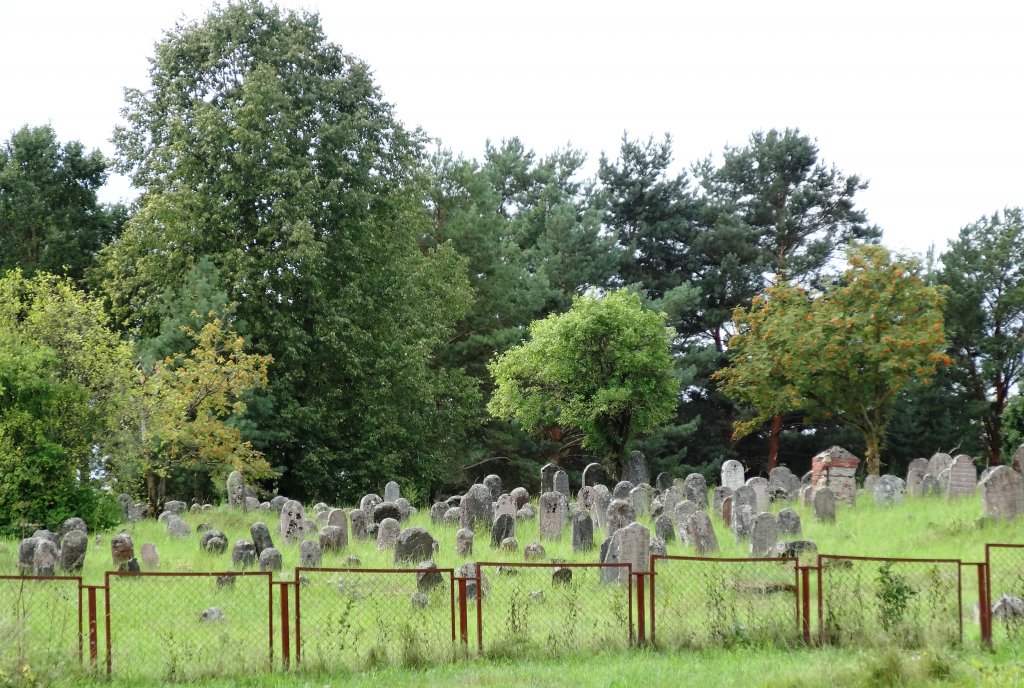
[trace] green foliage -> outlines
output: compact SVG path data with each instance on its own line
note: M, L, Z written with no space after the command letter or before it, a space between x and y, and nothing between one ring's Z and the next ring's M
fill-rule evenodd
M1003 414L1011 393L1024 374L1024 208L1011 208L963 227L958 237L942 255L943 270L939 280L949 288L946 315L951 354L955 362L953 372L962 398L975 405L977 418L982 425L984 450L989 465L1001 464Z
M747 434L773 415L794 409L829 418L833 416L864 436L868 473L878 475L881 449L895 397L910 384L928 384L938 369L950 362L943 352L945 344L939 291L920 280L916 261L891 257L885 248L864 245L848 252L849 267L841 278L816 297L786 282L768 289L764 297L756 297L749 310L737 309L734 320L744 329L729 342L735 353L732 364L717 375L727 393L757 409L756 417L736 423L737 435Z
M1024 444L1024 396L1018 395L1010 399L1003 415L1003 453L1006 458L1012 457L1016 450Z
M892 570L892 562L886 562L878 568L878 586L876 593L878 606L879 620L884 630L890 632L899 628L907 614L910 605L913 599L918 593L906 580L904 576Z
M448 245L424 248L419 243L429 232L421 135L404 130L372 81L369 67L326 40L318 16L242 1L218 8L200 21L178 25L159 42L151 64L149 89L127 91L126 125L115 132L119 167L142 192L138 210L119 239L103 250L100 268L91 276L107 295L117 322L144 340L159 340L167 327L192 311L187 302L213 299L237 304L235 316L254 353L275 359L266 391L247 402L247 435L282 473L280 490L294 496L358 494L399 473L426 488L458 463L457 446L472 423L477 398L473 383L458 369L440 367L435 357L472 301L461 260ZM218 282L196 290L197 280L215 274L202 261L215 267Z
M578 297L569 311L533 323L530 327L530 340L495 359L489 366L497 387L487 409L497 417L513 417L526 428L545 429L553 426L581 430L583 446L614 462L624 462L625 453L635 435L649 430L671 417L680 386L673 374L673 362L669 352L672 332L665 324L666 315L643 309L639 295L620 289L602 297L588 296Z
M11 139L0 145L0 244L5 248L0 255L0 273L12 268L20 268L29 275L39 271L67 275L79 281L101 246L117 234L126 212L123 207L103 207L97 200L97 190L106 180L107 164L100 150L88 151L77 141L61 144L51 126L33 127L26 126L13 133Z

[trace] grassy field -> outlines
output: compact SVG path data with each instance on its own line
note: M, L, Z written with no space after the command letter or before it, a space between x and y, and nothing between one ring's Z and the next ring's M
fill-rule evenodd
M734 565L723 559L749 555L721 522L715 521L722 563L664 562L658 567L658 651L628 650L629 590L600 584L598 569L574 568L572 585L552 586L551 569L485 570L484 659L451 663L452 585L447 573L422 608L409 604L417 587L414 573L382 575L305 572L302 588L302 666L300 674L266 673L280 664L280 588L259 575L234 577L232 584L206 575L166 578L110 578L111 634L115 685L147 685L175 681L225 685L361 685L369 680L393 684L540 685L632 685L636 675L653 685L673 683L679 675L698 685L820 685L826 674L835 685L898 685L881 678L886 672L910 685L939 681L976 685L1024 685L1019 636L997 629L995 654L978 650L979 630L971 612L978 593L974 566L899 564L886 573L878 562L843 561L825 574L826 635L837 647L803 648L793 618L792 570L772 563ZM980 522L980 499L907 498L903 505L882 508L863 497L854 508L840 508L836 524L816 523L807 507L794 505L803 522L803 538L816 541L821 554L983 561L985 543L1024 543L1022 524ZM17 639L28 631L35 643L0 643L0 685L41 685L53 682L90 684L99 680L77 668L75 585L35 587L0 581L0 606L17 610L6 629L0 612L0 636ZM128 526L138 552L145 541L158 545L161 573L223 572L230 569L230 543L249 538L248 525L263 518L276 533L275 514L234 512L220 508L186 517L194 535L170 540L162 523L145 521ZM435 565L453 569L469 561L522 561L522 556L492 550L488 532L477 532L473 557L461 559L454 552L455 527L430 524L426 508L407 523L425 527L441 542ZM323 567L344 569L355 555L364 569L394 567L391 551L378 551L374 542L351 542L346 552L324 554ZM85 584L102 585L110 563L109 542L116 529L90 545L83 576ZM229 536L229 552L213 556L199 551L197 526L204 521ZM573 554L568 529L560 542L545 542L547 560L596 563L598 553ZM1024 555L1018 568L1011 558L1005 568L1017 573L993 585L993 599L1006 589L1024 593ZM273 580L294 581L299 549L276 540L286 564ZM0 542L0 576L16 573L17 541ZM519 547L538 538L537 520L517 524ZM955 590L962 573L964 643L959 645ZM200 613L215 606L228 618L224 623L199 623ZM100 591L100 669L105 659L104 594ZM693 555L683 544L670 542L669 555ZM749 594L752 583L778 590L778 594ZM475 619L470 617L472 652L476 651ZM32 658L27 669L13 657ZM294 586L290 622L294 634Z

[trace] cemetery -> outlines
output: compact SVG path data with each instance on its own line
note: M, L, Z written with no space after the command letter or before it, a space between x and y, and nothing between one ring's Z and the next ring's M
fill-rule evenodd
M905 477L887 475L856 484L856 457L838 446L815 455L810 473L798 477L784 467L748 479L740 462L727 461L712 482L700 474L649 477L643 455L632 454L625 479L611 485L601 465L588 465L575 486L567 473L550 463L539 471L539 496L490 474L461 494L418 508L402 497L400 481L391 481L353 506L301 503L277 495L265 501L234 472L226 482L227 503L218 507L169 501L158 519L142 518L143 508L122 495L123 524L94 533L80 517L67 519L57 533L42 529L19 541L0 542L0 628L5 638L2 665L75 665L82 674L159 681L259 673L357 671L370 667L426 667L505 656L556 657L582 653L681 652L751 647L804 648L897 647L918 651L1019 646L1024 630L1024 542L1018 517L1024 505L1024 479L1009 465L977 472L970 457L939 454L913 462Z

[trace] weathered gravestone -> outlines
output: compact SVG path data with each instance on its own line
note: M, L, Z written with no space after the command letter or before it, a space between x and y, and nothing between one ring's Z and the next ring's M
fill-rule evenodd
M577 494L577 503L581 510L585 510L593 514L596 508L596 499L597 493L594 487L587 486L583 486Z
M417 566L418 573L416 574L417 586L418 592L426 594L430 590L443 584L444 578L443 574L437 568L435 563L431 557L426 560L421 562Z
M437 545L436 541L425 529L418 527L410 527L401 532L395 543L394 563L408 562L432 558Z
M673 477L667 472L658 473L655 484L656 489L660 492L663 492L671 487L673 483Z
M378 550L390 549L394 547L401 530L398 520L393 518L387 518L378 524L377 543Z
M1007 519L1015 517L1024 512L1024 477L1008 466L1002 465L995 467L979 484L982 497L983 517L995 519Z
M880 477L874 486L874 498L876 503L883 506L894 506L902 503L905 484L900 478L890 475L885 475Z
M311 540L306 540L300 544L299 551L299 556L300 566L305 567L320 567L322 563L322 551L319 543Z
M285 504L289 501L286 497L278 495L272 498L269 503L273 511L274 511L278 514L280 514Z
M950 469L944 469L936 478L939 488L939 494L948 494L948 490L950 474Z
M88 544L87 534L81 530L71 530L63 536L59 553L59 565L62 571L73 574L79 573L83 566Z
M908 492L915 497L920 497L922 494L922 486L925 476L931 474L926 471L919 468L915 468L908 471L906 483Z
M860 460L851 453L840 446L833 446L812 458L812 471L811 484L815 491L823 487L828 487L836 500L845 502L854 506L856 499L856 490L855 473Z
M492 500L497 500L503 493L502 480L497 474L489 474L483 479L482 484L486 486L490 491Z
M593 521L589 513L585 511L579 511L571 517L572 539L572 548L574 552L586 552L593 549L593 536L594 530Z
M361 509L353 509L348 515L351 527L351 532L353 540L368 540L368 535L367 528L369 520L366 513Z
M607 487L603 485L599 485L594 488L596 493L594 514L598 527L607 528L607 510L612 498L612 496Z
M718 544L711 520L707 513L703 511L697 511L690 516L685 526L688 541L695 549L698 556L708 556L718 552Z
M928 460L923 458L915 458L908 464L906 481L909 486L911 482L910 477L910 473L916 469L921 470L924 474L928 474L930 471L930 465Z
M113 566L119 570L129 561L134 559L135 555L133 542L131 536L126 533L120 533L111 539L111 554Z
M756 515L751 532L751 538L750 553L752 557L764 557L768 551L778 540L778 525L776 516L767 512Z
M970 456L961 454L954 459L949 468L948 495L950 499L974 496L977 486L977 470L973 460Z
M684 485L674 485L667 490L662 496L663 513L671 517L677 505L686 498L685 482Z
M650 483L650 478L646 459L642 452L638 451L632 451L627 461L625 479L634 485L638 485L642 483Z
M703 475L698 473L691 473L686 477L684 485L686 499L696 504L699 509L707 509L708 505L708 489L707 482Z
M347 545L347 534L342 529L337 526L326 526L319 532L319 544L323 552L338 552L343 550Z
M306 525L305 511L303 505L299 502L295 500L289 500L283 505L280 517L280 531L283 538L286 543L290 543L302 541L306 535Z
M814 490L814 494L812 500L813 513L816 520L823 522L830 523L835 522L836 516L836 498L832 489L828 487L821 487Z
M39 539L33 554L33 576L54 576L58 558L59 553L55 544L51 541L47 539Z
M88 535L87 525L83 519L76 517L70 517L63 522L58 532L59 540L62 540L67 533L74 530L78 530Z
M402 512L399 506L393 502L385 501L375 506L373 512L373 521L378 524L386 518L392 518L398 521L402 521ZM489 502L489 494L488 496L488 504Z
M771 501L769 490L769 483L765 478L759 477L753 477L747 480L746 485L754 491L756 503L755 509L759 513L767 511L770 507Z
M869 475L864 478L863 485L864 490L869 493L873 494L876 485L879 479L879 476Z
M735 460L727 460L722 464L721 471L721 486L735 490L745 484L744 469L741 463Z
M539 504L540 516L540 540L559 540L568 517L568 502L566 496L558 492L547 492L541 495Z
M930 457L929 462L929 471L931 474L936 476L944 470L951 467L954 458L948 454L942 452L938 452Z
M700 509L698 505L692 501L688 500L683 500L677 504L671 516L676 528L680 529L685 527L685 525L691 515Z
M568 499L570 496L570 489L568 476L566 472L562 470L555 471L553 478L553 491L560 493Z
M1013 455L1010 462L1011 468L1019 473L1024 474L1024 444L1022 444L1017 449Z
M650 553L650 533L647 528L636 522L632 522L624 527L620 528L609 538L610 542L603 563L609 564L618 563L627 563L631 565L633 573L649 571ZM629 582L629 569L625 567L610 567L602 569L601 580L605 582L617 581L626 586Z
M246 569L255 566L258 560L258 554L254 545L250 542L246 540L238 540L232 549L232 566L237 569Z
M921 487L922 496L927 497L933 497L943 494L939 480L936 476L932 476L931 474L926 474L923 480Z
M485 485L477 483L472 486L461 500L460 511L460 527L473 530L478 523L485 527L490 527L494 520L493 507L490 490Z
M461 513L462 511L460 507L452 507L447 510L442 518L442 523L445 525L459 526L461 522Z
M756 510L747 504L740 504L733 507L731 527L736 541L738 543L749 539L756 516Z
M546 551L541 543L535 541L527 544L524 548L523 554L524 556L524 561L528 562L542 560L546 555Z
M191 530L187 524L178 516L173 516L166 522L166 531L171 537L178 538L185 538L191 536Z
M733 497L729 496L723 500L722 504L721 519L727 524L731 524L732 522Z
M541 494L555 491L554 484L554 475L559 469L555 464L547 463L541 469L541 486L540 490Z
M529 502L529 493L524 487L516 487L509 493L511 498L514 500L517 509L520 509Z
M515 516L507 513L501 513L496 517L492 526L491 537L491 546L497 548L505 538L514 537L515 531Z
M723 504L726 499L732 496L733 492L731 488L719 486L714 489L712 496L711 505L712 513L721 518L723 514Z
M280 551L273 547L268 547L261 551L259 557L259 568L261 572L269 572L280 571L283 566L283 557Z
M628 500L630 491L634 488L634 484L628 481L619 481L614 487L612 491L612 499Z
M385 485L383 498L384 502L394 502L401 497L400 487L396 481L390 481Z
M674 524L669 516L663 514L654 519L654 527L655 535L667 543L675 541L676 537Z
M467 529L459 529L456 534L455 542L456 546L456 553L458 556L467 557L472 555L473 549L474 532Z
M432 524L441 524L445 513L449 508L447 502L436 502L431 506L430 515Z
M584 468L582 476L582 484L586 487L594 487L598 485L603 485L607 483L607 475L603 465L596 463L590 463Z
M778 531L780 535L797 536L802 536L802 526L799 514L791 508L787 508L780 511L777 516L778 526Z
M610 537L618 530L635 521L636 517L635 511L629 501L624 499L613 499L610 503L607 512L607 525L605 529L608 537Z
M210 554L221 554L226 551L228 543L227 537L222 531L211 529L203 533L199 541L199 546L201 550Z
M756 493L753 487L747 485L743 485L733 491L732 500L732 514L735 515L739 507L746 506L750 508L755 514L758 513L758 503Z
M236 471L232 471L228 476L226 482L226 488L229 506L234 509L245 509L245 487L243 478L240 472Z
M30 575L33 569L35 549L40 541L39 538L29 537L21 540L18 551L18 569L19 575Z
M183 516L187 511L187 504L183 501L177 500L173 500L165 503L164 507L166 511L170 512L179 516Z
M502 494L497 499L494 510L495 519L506 513L514 519L517 511L518 511L518 507L514 499L508 494Z
M141 555L142 561L146 568L152 570L159 568L159 553L154 543L144 543L141 547Z
M801 484L800 478L794 475L788 467L782 466L778 466L769 473L769 484L775 487L784 490L788 499L794 498L798 495Z
M118 496L118 500L121 506L123 520L130 523L140 520L142 516L141 510L136 507L129 495L123 493Z
M652 488L644 483L633 488L629 494L629 500L633 507L638 518L642 518L649 513L652 496Z

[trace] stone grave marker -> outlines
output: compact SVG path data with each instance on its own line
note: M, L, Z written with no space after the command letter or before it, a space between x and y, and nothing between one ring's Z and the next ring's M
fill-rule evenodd
M691 473L685 478L684 487L687 499L697 505L699 509L706 509L708 506L708 489L707 482L703 475L698 473Z
M733 495L733 489L723 486L719 486L714 489L712 496L711 505L712 513L718 517L721 518L723 514L723 504L725 500Z
M970 456L962 454L954 458L949 468L948 495L950 499L974 496L977 486L977 470L973 460Z
M708 556L718 552L718 543L711 520L707 513L703 511L695 511L688 519L685 526L688 541L694 548L698 556Z
M582 477L583 486L588 487L594 487L600 484L603 485L607 483L607 475L603 466L598 463L589 463L584 469Z
M929 460L929 472L937 477L940 472L950 467L953 461L953 457L946 453L939 452L932 455Z
M572 548L574 552L585 552L593 549L593 532L594 534L593 520L587 511L579 511L571 518L572 530Z
M554 475L553 480L554 491L562 494L568 499L570 496L570 489L568 476L566 472L562 470L557 470Z
M778 541L778 524L776 516L770 513L765 512L756 515L751 532L751 539L750 552L752 557L764 557L768 551Z
M848 451L838 446L833 446L812 458L812 470L811 485L817 490L822 487L829 487L836 500L845 502L854 506L856 499L856 488L855 473L860 460Z
M490 491L493 500L497 501L502 494L503 494L502 481L500 477L494 474L489 474L484 478L483 483Z
M289 543L302 541L307 535L305 525L306 521L304 508L301 503L295 500L289 500L283 505L280 517L280 532L285 542Z
M539 504L540 516L540 540L559 540L568 518L568 502L566 496L558 492L548 492L541 495Z
M771 501L769 490L769 483L765 478L759 477L753 477L747 480L746 485L754 491L756 503L755 509L758 513L767 511L770 507Z
M626 472L626 480L633 484L634 486L643 483L650 483L649 471L645 457L641 451L632 451L627 461Z
M735 490L745 484L744 469L739 461L729 459L723 463L721 469L721 486Z
M1002 465L995 467L979 484L982 497L983 516L992 519L1007 519L1015 517L1024 512L1024 477L1008 466Z
M802 536L802 526L799 514L791 508L787 508L780 511L777 516L779 535L794 536Z
M389 481L385 486L383 500L385 502L394 502L401 497L400 487L396 481Z
M395 542L394 563L398 564L403 562L420 561L432 558L438 544L434 538L424 529L420 527L410 527L400 533ZM502 518L507 518L513 521L515 520L505 514Z
M629 501L624 499L613 499L609 505L607 513L608 520L608 524L605 530L608 537L610 537L618 530L635 521L636 517L635 511Z
M391 518L386 518L378 524L377 543L377 550L384 550L393 548L401 531L400 525L397 519Z
M147 569L152 570L159 568L159 555L155 544L151 543L144 543L141 547L141 557L143 563Z
M515 519L514 515L507 513L501 513L496 517L492 526L491 535L491 546L496 547L500 546L501 542L507 538L515 536Z
M554 475L559 469L555 464L547 463L541 469L541 494L555 491L554 484Z
M84 564L88 543L88 538L86 532L79 530L71 530L66 533L61 541L61 545L59 553L59 565L62 571L72 574L80 573Z
M836 498L832 489L828 487L821 487L814 490L812 501L813 510L815 519L822 522L831 523L835 522L836 516Z
M459 520L460 527L473 530L478 522L486 527L490 527L494 521L493 506L490 490L485 485L477 483L471 487L461 501Z

